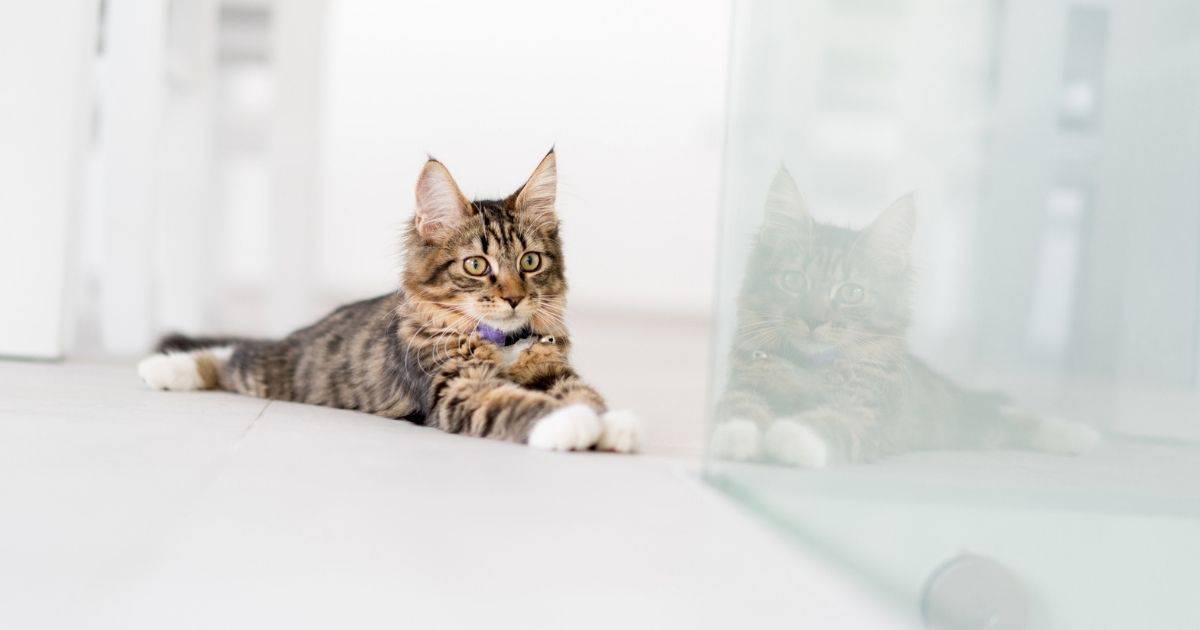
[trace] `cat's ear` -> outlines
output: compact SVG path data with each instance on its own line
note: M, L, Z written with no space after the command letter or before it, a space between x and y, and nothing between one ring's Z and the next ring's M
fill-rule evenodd
M517 194L515 205L516 211L536 219L540 218L553 220L555 216L555 209L557 190L557 180L556 157L552 147Z
M811 229L812 220L804 200L795 181L784 165L780 164L770 186L766 200L764 229L769 233L773 233L780 229L786 229L790 235L797 229L807 234Z
M876 218L874 222L863 232L855 246L856 253L864 256L881 271L891 271L900 272L907 269L911 258L911 248L916 226L916 207L913 193L909 193L894 202Z
M437 242L442 240L462 222L470 214L472 206L461 192L447 168L437 160L430 158L422 169L416 185L416 208L414 223L417 232L427 242Z

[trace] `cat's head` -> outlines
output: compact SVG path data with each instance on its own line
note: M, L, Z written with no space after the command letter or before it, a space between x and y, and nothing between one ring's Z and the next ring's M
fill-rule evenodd
M555 154L551 149L522 187L504 199L468 201L445 166L432 158L424 166L416 184L416 210L405 236L403 286L411 304L430 320L468 333L481 323L508 333L530 327L542 334L565 334L562 322L567 287L555 208L557 183Z
M764 223L750 258L739 302L738 351L750 357L777 354L802 363L823 364L849 352L858 356L896 352L902 348L911 317L911 300L915 285L911 268L911 246L916 220L912 196L906 196L893 203L866 228L855 230L816 222L811 217L791 175L782 167L771 185Z

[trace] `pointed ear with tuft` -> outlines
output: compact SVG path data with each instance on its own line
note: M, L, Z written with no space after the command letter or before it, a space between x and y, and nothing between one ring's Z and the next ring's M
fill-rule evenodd
M806 234L811 231L812 221L807 209L807 205L802 196L793 178L785 167L781 163L772 181L767 198L766 207L766 220L764 224L764 230L771 231L782 228L801 231Z
M891 204L861 235L855 245L855 254L862 256L878 270L885 273L901 273L908 269L911 258L911 248L916 226L916 212L914 194L909 193Z
M555 219L555 213L557 182L556 159L553 147L542 160L524 185L518 191L515 205L517 213L522 213L535 219Z
M472 206L461 192L447 168L437 160L430 158L421 171L416 187L416 208L414 223L416 230L423 240L430 243L441 242L471 214Z

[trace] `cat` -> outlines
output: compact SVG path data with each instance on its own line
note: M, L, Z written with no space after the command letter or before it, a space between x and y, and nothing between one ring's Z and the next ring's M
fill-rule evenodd
M863 463L888 455L927 449L1023 448L1066 454L1089 451L1099 437L1086 424L1043 418L1010 405L1004 395L970 391L936 372L907 350L906 335L910 325L915 279L911 263L911 245L917 221L912 195L897 200L864 229L858 231L813 221L790 174L781 166L772 183L763 224L750 255L738 301L738 320L731 350L728 387L718 402L711 446L714 457L735 460L768 459L787 465L818 468L835 463Z
M448 432L516 442L547 450L599 450L634 452L640 445L640 425L632 412L608 410L602 396L578 377L568 361L569 339L563 318L567 288L556 207L557 181L556 157L552 148L522 187L505 199L468 201L443 163L429 157L416 183L416 210L403 235L403 265L400 288L392 293L340 307L319 321L278 340L219 337L196 338L174 335L162 339L155 354L139 362L138 373L153 388L171 390L221 389L265 398L352 409L435 427Z

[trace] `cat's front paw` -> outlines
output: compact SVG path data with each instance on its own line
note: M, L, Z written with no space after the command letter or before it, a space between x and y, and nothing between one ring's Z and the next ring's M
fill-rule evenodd
M556 410L536 421L530 432L527 442L529 446L540 449L559 451L588 449L597 443L602 433L601 419L591 407L581 404L573 404Z
M615 410L604 413L600 418L602 426L602 431L596 447L600 450L611 451L623 453L631 453L637 451L640 447L642 433L639 418L630 410Z
M768 429L764 437L765 451L772 460L787 465L806 468L825 468L829 462L829 447L825 440L810 427L795 420L783 419L774 422Z
M756 458L760 451L760 431L758 425L753 421L741 418L734 418L718 423L712 434L710 452L714 458L735 461L744 461Z

